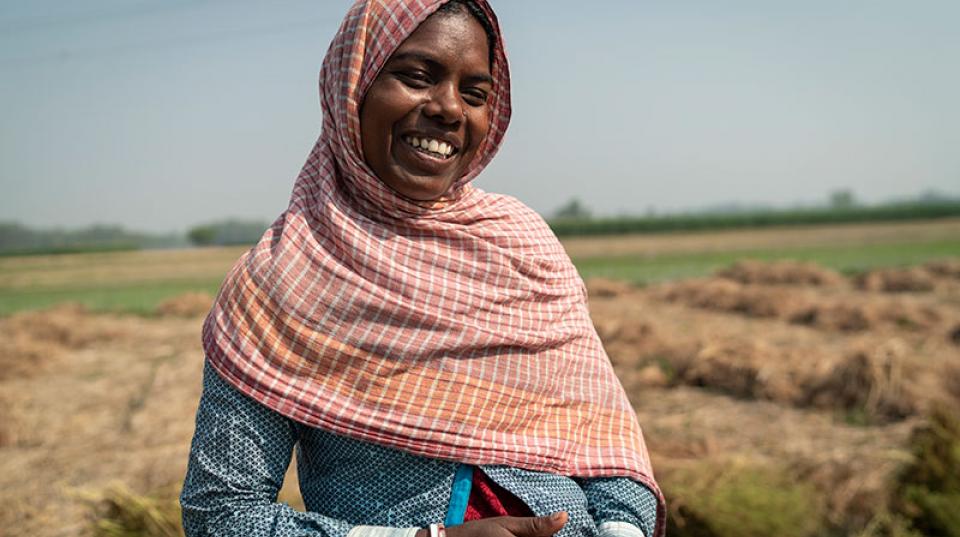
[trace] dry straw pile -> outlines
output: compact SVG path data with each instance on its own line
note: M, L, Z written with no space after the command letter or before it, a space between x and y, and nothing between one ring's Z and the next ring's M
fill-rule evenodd
M910 480L904 477L931 475L954 464L951 453L960 453L960 434L953 436L955 421L937 408L960 408L960 261L948 260L910 269L875 272L849 278L808 263L741 263L712 277L641 288L610 280L588 281L591 312L614 367L638 411L660 480L670 500L671 536L787 535L914 536L925 518L949 526L950 506L960 495L945 479ZM95 535L168 537L178 534L176 496L184 472L200 386L200 322L212 297L196 294L169 300L148 317L93 314L76 305L0 318L0 448L0 527L11 536ZM297 501L288 488L284 499Z

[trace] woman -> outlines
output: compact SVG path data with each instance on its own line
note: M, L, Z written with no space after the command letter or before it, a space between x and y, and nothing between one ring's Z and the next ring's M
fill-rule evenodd
M584 285L558 242L541 218L513 198L485 193L469 184L494 157L510 119L509 74L496 18L485 0L361 0L351 9L327 53L321 73L323 132L296 182L288 209L231 271L204 326L205 375L189 467L181 499L187 535L289 535L431 537L543 537L565 535L662 536L665 512L636 419L589 320ZM295 447L306 514L275 502Z

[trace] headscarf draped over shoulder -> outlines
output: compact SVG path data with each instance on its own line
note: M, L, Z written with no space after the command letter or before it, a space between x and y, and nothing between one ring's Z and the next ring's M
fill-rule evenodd
M296 182L288 208L231 270L203 327L203 344L209 364L228 382L257 401L300 423L424 456L481 464L496 464L581 477L628 476L647 484L660 498L658 532L662 532L664 511L639 425L590 320L583 282L551 230L537 214L511 197L486 193L470 184L495 155L511 116L508 66L496 17L485 0L477 0L495 31L490 129L468 171L440 201L424 203L403 198L380 181L362 159L359 113L362 98L391 53L446 0L373 0L357 2L350 10L325 57L320 78L323 130Z

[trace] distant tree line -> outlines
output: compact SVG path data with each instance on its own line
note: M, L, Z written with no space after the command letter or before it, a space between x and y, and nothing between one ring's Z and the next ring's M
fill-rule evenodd
M80 252L93 252L169 248L196 246L222 246L252 244L257 242L268 226L266 222L232 219L199 225L190 229L186 234L180 233L159 234L130 231L118 225L96 225L74 230L56 229L33 229L16 222L0 222L0 255L45 254Z
M832 193L820 207L785 208L754 207L731 204L712 209L659 215L650 211L643 216L593 217L588 207L579 199L573 199L558 209L548 221L555 233L561 236L642 233L776 226L930 219L960 216L960 199L929 192L912 199L869 205L860 203L851 190L839 190ZM6 255L183 247L247 245L256 243L269 226L268 222L237 219L227 219L194 226L185 233L154 234L129 231L118 225L96 225L74 230L54 229L36 230L14 222L0 222L0 255Z
M644 216L590 217L590 211L578 200L574 200L561 207L548 222L555 233L559 236L647 233L799 225L833 224L862 222L915 220L960 217L960 199L928 194L910 200L889 202L875 205L864 205L857 202L852 192L841 190L831 194L828 204L824 206L786 209L778 208L751 208L723 211L701 211L660 215L650 214Z
M0 255L12 255L36 253L60 253L98 251L106 251L183 246L185 242L178 234L155 234L132 232L116 225L96 225L74 230L54 229L38 230L27 227L15 222L0 222Z
M190 229L187 234L189 241L196 246L221 246L253 244L259 240L267 228L269 224L259 221L251 221L231 219L199 225Z

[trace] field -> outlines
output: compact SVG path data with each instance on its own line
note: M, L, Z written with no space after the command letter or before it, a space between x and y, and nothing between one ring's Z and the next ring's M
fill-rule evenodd
M593 319L643 426L660 481L670 500L671 536L960 535L960 482L960 423L952 412L960 405L960 220L928 223L879 224L566 240L565 245L587 280ZM220 280L240 249L205 250L110 253L0 259L0 405L0 527L11 536L108 535L177 535L175 496L184 472L202 365L199 323ZM289 479L281 498L298 502Z
M960 254L960 218L927 222L774 228L720 232L577 238L564 239L565 246L584 277L609 277L639 283L657 282L675 278L704 276L741 258L810 260L847 273L882 266L910 265ZM160 250L63 255L0 257L0 315L67 302L81 303L94 311L124 312L149 314L165 299L185 292L196 291L214 294L226 272L245 248L208 248L188 250Z

